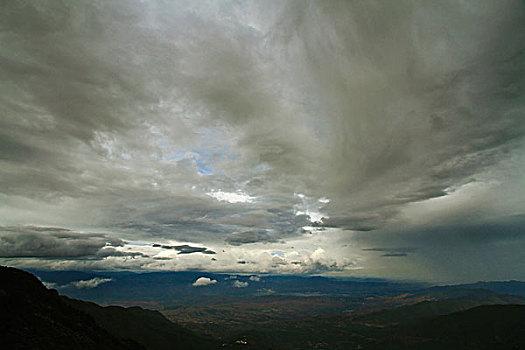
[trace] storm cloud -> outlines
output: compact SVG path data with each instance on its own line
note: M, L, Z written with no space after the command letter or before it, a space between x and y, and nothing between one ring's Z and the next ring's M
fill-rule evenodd
M4 226L0 228L0 257L61 257L65 258L92 257L99 255L117 255L122 253L116 251L113 247L123 246L124 242L120 239L108 237L107 235L99 233L81 233L62 228L48 227L22 226Z
M461 255L455 244L465 247L487 247L500 240L480 228L489 217L492 227L506 226L503 236L517 235L524 225L510 230L506 218L525 213L524 156L525 5L521 1L441 2L258 1L248 2L210 1L158 1L66 2L50 1L5 2L0 13L0 102L0 256L5 259L32 258L98 259L96 268L113 268L120 255L119 268L142 269L198 268L205 270L251 268L250 272L322 272L355 271L392 274L394 261L419 266L421 247L444 231L436 255L454 252L458 262ZM468 278L484 273L482 264L469 269ZM508 247L511 258L500 266L516 263L515 251ZM525 279L515 268L503 275ZM408 269L420 277L431 274ZM154 242L164 242L160 253ZM279 249L286 257L272 256Z

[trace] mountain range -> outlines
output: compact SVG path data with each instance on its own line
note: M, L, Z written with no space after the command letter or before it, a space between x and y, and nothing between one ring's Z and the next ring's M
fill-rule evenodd
M372 279L342 279L300 276L248 276L212 274L195 271L139 274L130 272L100 273L66 271L38 272L39 278L28 272L8 267L0 267L0 337L6 349L247 349L412 349L485 349L508 350L525 349L525 302L522 282L481 282L467 285L433 286L412 282L406 283ZM102 306L93 302L72 298L78 295L84 295L105 305L115 302L121 305ZM204 276L215 282L200 286L194 284L196 279ZM47 285L57 287L62 294Z

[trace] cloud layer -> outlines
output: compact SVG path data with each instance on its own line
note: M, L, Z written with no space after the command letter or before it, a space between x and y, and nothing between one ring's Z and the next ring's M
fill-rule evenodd
M28 258L89 260L100 268L162 268L161 263L209 269L292 272L346 272L392 264L418 258L422 243L401 239L389 248L389 237L425 231L425 223L451 233L441 248L445 251L463 235L457 224L480 226L487 217L497 226L525 212L523 173L525 46L525 5L519 1L464 3L449 0L437 4L412 1L365 3L341 1L260 1L256 2L118 1L108 3L6 2L0 14L0 75L2 79L0 111L0 257L30 264ZM486 268L479 255L471 255L479 267L464 274L471 279ZM420 278L432 273L440 259L437 255L426 271L409 270ZM398 274L392 270L388 266L381 270L384 275Z
M79 233L67 229L52 227L18 226L4 226L0 228L0 257L8 258L21 257L75 258L117 255L121 254L112 247L120 247L125 244L122 240L99 233Z

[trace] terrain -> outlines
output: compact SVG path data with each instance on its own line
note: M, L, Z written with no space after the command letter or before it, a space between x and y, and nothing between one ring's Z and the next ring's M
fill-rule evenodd
M93 303L72 299L59 295L56 290L48 289L34 276L18 269L0 266L0 336L3 348L10 349L158 349L206 349L213 348L217 345L209 338L198 336L188 330L169 321L157 311L147 310L137 307L125 308L116 306L102 307Z
M2 332L9 344L17 344L16 339L30 339L17 348L32 348L25 345L47 344L36 348L61 348L60 344L77 344L76 348L154 349L348 349L525 349L525 283L517 281L480 283L460 285L433 286L411 282L397 282L374 279L343 279L302 276L248 276L204 273L195 271L142 273L119 272L105 273L65 271L33 271L47 286L51 286L67 296L62 296L52 289L46 289L39 280L27 272L3 267L0 293L4 328ZM194 285L197 278L208 277L208 284Z

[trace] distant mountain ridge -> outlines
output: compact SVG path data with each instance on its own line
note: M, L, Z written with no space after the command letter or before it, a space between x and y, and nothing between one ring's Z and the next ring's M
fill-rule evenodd
M391 296L419 290L427 286L420 283L409 283L372 279L346 279L317 276L300 276L292 275L284 276L264 275L258 276L256 280L250 279L251 275L235 275L212 273L197 271L176 271L136 273L130 272L90 272L68 271L48 271L30 270L43 281L55 287L62 293L71 297L105 304L109 302L117 303L123 300L168 299L175 297L216 296L222 295L231 296L244 296L258 294L290 294L299 293L303 295L358 295L365 296L374 294ZM76 288L74 282L82 280L89 280L94 278L111 279L111 281L99 285L95 288ZM212 285L204 287L196 287L192 284L200 277L205 277L218 281ZM242 288L236 287L235 280L241 282Z
M493 292L503 294L514 295L518 296L525 297L525 282L513 280L507 281L479 281L475 283L454 285L437 286L432 288L437 290L442 289L481 289L493 291Z
M497 293L525 297L525 282L519 281L485 281L467 284L429 286L427 283L394 281L380 279L358 278L335 278L319 276L288 275L284 276L266 275L257 276L257 280L250 279L251 275L237 275L192 271L136 272L112 272L54 271L28 270L43 281L56 288L62 293L71 297L100 303L115 302L124 300L157 299L179 297L187 297L213 295L239 296L269 294L334 295L341 295L364 296L371 295L392 296L404 293L424 294L430 292L437 292L441 290L480 289L488 290ZM100 284L95 288L77 288L74 283L80 281L90 280L95 278L106 279L110 282ZM206 277L218 281L211 286L198 288L191 285L200 277ZM235 288L234 280L242 281L243 288Z

